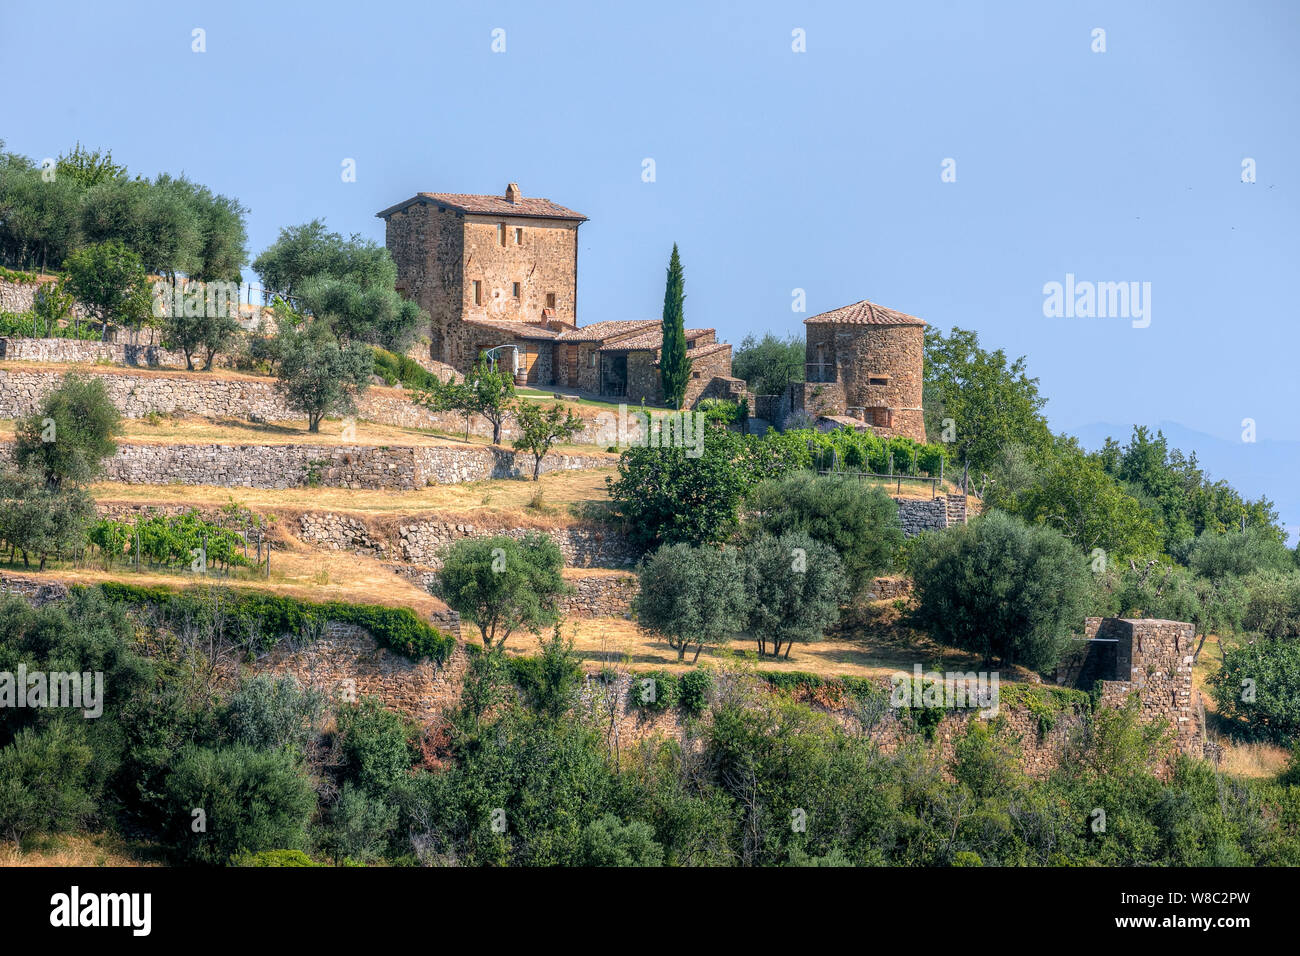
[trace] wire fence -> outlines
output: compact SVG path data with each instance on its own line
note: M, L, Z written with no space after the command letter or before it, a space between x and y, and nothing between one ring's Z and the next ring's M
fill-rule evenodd
M895 484L897 493L901 494L902 482L914 482L931 485L932 498L938 497L938 491L944 479L939 477L896 474L884 474L826 469L818 469L817 474L821 476L832 476L846 478L851 478L862 481L874 481L885 484Z

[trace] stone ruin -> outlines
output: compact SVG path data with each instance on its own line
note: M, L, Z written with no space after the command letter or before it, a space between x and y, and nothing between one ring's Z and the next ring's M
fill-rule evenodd
M1137 694L1141 722L1148 723L1164 719L1175 736L1176 749L1200 757L1207 749L1201 711L1192 680L1195 632L1194 624L1167 620L1089 617L1085 620L1084 635L1076 638L1058 666L1057 683L1089 691L1096 690L1098 707L1122 708L1131 694Z

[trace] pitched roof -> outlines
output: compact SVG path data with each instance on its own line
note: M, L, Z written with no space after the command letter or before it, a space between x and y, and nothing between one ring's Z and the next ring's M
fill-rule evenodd
M659 325L659 320L607 320L593 323L582 327L566 330L558 335L558 339L567 342L590 341L601 341L616 335L648 330Z
M662 336L661 321L654 320L649 323L650 327L639 334L604 342L599 351L622 351L657 350L662 347ZM716 329L685 329L685 335L690 351L690 343L705 335L714 333ZM702 346L707 349L712 346Z
M461 194L421 192L415 196L377 213L377 217L387 219L391 214L404 210L415 203L432 203L468 214L585 221L588 217L546 199L538 197L520 197L513 202L499 195Z
M552 341L558 337L556 332L543 326L526 323L482 318L471 318L463 320L468 324L505 333L517 338Z
M713 344L687 349L687 356L690 358L699 358L725 350L729 351L732 346L728 343L715 343Z
M926 325L925 321L916 317L874 304L865 299L855 303L810 317L804 320L804 324L821 323L869 324L876 325Z

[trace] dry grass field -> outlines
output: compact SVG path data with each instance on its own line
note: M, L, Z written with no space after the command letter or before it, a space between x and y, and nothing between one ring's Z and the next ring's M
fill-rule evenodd
M413 490L352 490L336 488L255 489L208 486L99 483L90 487L97 501L139 504L192 505L196 507L221 507L234 502L257 511L291 510L334 511L366 515L420 515L432 512L447 520L520 520L538 528L568 521L581 509L608 501L604 478L616 475L612 468L544 473L537 482L525 479L500 479L452 485L435 485Z
M128 843L117 835L68 833L38 839L26 849L20 851L10 843L0 847L0 867L145 867L162 865L157 849L143 844Z
M240 444L273 445L306 444L317 445L406 446L490 446L488 439L473 435L466 439L464 434L385 425L359 420L325 419L316 434L309 431L305 420L258 423L232 417L207 418L183 415L161 415L151 418L123 419L119 440L134 444ZM552 450L559 453L607 456L613 466L618 458L591 445L557 444ZM0 440L13 438L14 424L13 420L0 420Z

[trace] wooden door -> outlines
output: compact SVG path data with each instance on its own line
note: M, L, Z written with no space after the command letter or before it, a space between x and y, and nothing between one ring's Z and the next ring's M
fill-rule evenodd
M565 347L565 368L566 382L569 387L577 387L578 383L578 346L575 344L567 344Z

